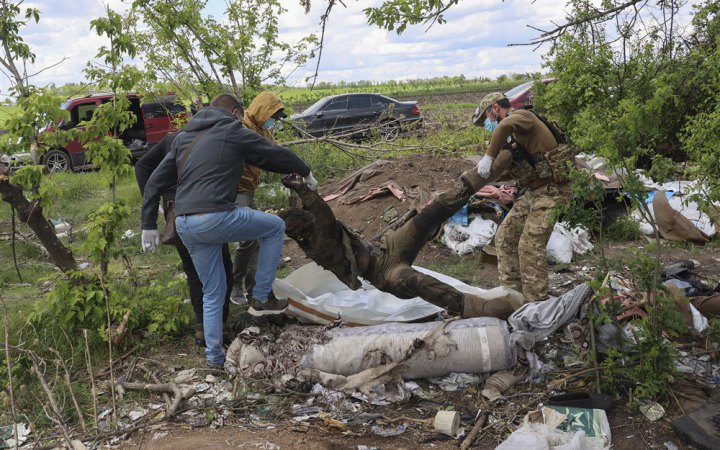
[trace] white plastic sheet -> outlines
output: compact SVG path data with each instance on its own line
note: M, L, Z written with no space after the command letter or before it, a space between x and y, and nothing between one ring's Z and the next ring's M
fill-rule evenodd
M351 325L371 325L389 322L405 322L414 321L437 314L444 309L427 302L419 297L408 299L400 299L391 294L378 290L366 282L361 289L353 291L344 284L331 272L324 269L312 262L296 270L284 279L276 279L273 284L273 290L277 298L289 298L288 314L306 322L324 324L340 319Z
M347 325L372 325L391 322L412 322L435 315L444 310L418 297L407 299L401 299L391 294L378 290L365 281L360 289L353 291L340 281L334 274L312 262L291 273L287 278L274 280L273 290L277 298L289 298L289 307L288 314L305 322L325 324L341 318ZM412 267L418 271L431 276L453 287L461 292L475 295L486 300L502 298L519 307L525 302L522 294L510 288L500 286L488 290L468 285L452 277L417 266Z
M490 220L486 220L474 215L474 219L466 227L456 223L448 222L443 228L443 240L448 247L456 253L460 255L471 253L476 249L481 248L491 242L497 230L497 224Z
M526 424L512 433L507 440L496 447L496 450L602 450L603 446L589 440L584 431L572 432L567 432L555 429L545 424Z

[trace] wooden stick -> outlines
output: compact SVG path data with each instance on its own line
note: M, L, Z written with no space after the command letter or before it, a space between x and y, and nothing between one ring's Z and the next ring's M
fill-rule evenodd
M595 390L597 394L601 393L600 386L600 374L598 366L598 359L596 339L594 324L592 320L589 320L587 325L589 329L590 341L591 347L592 361L593 369L595 369ZM591 309L595 300L595 296L592 296L588 304Z
M68 390L71 397L72 402L79 420L83 432L87 432L87 426L83 415L76 397L73 390L71 378L70 373L64 361L60 355L58 351L53 348L48 349L57 356L57 364L63 367L64 377L65 384Z
M97 427L99 419L98 418L98 407L96 385L95 387L92 365L90 355L88 340L88 334L87 329L83 329L84 342L85 346L85 358L91 385L91 392L93 403L93 410L94 426Z
M460 448L463 450L468 450L473 444L482 428L483 428L488 419L489 415L488 411L483 411L478 417L474 426L462 443Z
M161 384L159 380L155 374L148 369L142 364L138 362L137 367L138 367L151 377L155 384ZM169 407L173 404L172 403L168 394L169 393L163 393L163 397L168 407Z
M31 371L35 373L39 380L47 397L54 414L56 417L53 421L60 425L65 439L69 448L73 448L72 443L71 435L66 423L62 420L62 414L59 408L50 388L41 371L35 354L31 352L28 352L33 366Z
M592 373L601 369L597 368L588 368L574 373L553 381L548 384L548 388L551 390L557 389L561 387L566 383L571 380L578 377Z
M13 420L13 428L14 450L18 450L19 439L18 436L18 424L13 385L9 340L9 323L7 307L4 298L0 295L0 300L2 303L4 311L4 319L3 323L4 327L4 346L7 370L8 386L8 390L10 399L11 411L11 416Z
M135 383L121 381L117 381L117 385L121 388L127 390L139 390L157 393L169 393L174 395L172 403L168 408L167 417L171 417L174 416L182 398L182 394L178 386L174 383L157 384Z

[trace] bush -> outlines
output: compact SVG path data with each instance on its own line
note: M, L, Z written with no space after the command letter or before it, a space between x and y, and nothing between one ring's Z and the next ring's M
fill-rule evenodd
M634 241L640 239L641 235L640 232L639 223L628 216L625 216L620 218L615 222L607 227L605 234L608 240L619 242Z

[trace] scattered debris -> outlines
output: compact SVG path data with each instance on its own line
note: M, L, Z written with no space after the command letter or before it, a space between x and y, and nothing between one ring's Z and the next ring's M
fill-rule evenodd
M437 411L434 421L434 430L439 433L447 435L456 438L458 434L460 419L460 414L456 411Z
M663 407L659 403L655 402L651 402L639 406L639 409L643 414L650 422L654 422L660 419L665 416L665 411Z
M373 433L379 436L384 437L391 437L398 436L402 434L406 431L407 427L403 425L399 425L394 428L383 428L379 426L373 426L371 429Z

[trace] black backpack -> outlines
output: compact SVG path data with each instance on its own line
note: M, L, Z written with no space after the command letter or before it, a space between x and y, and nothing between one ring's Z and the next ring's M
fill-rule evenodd
M550 131L553 135L559 145L567 143L567 139L557 126L555 122L552 122L542 115L534 111L531 106L524 106L517 109L522 109L527 110L534 114Z

